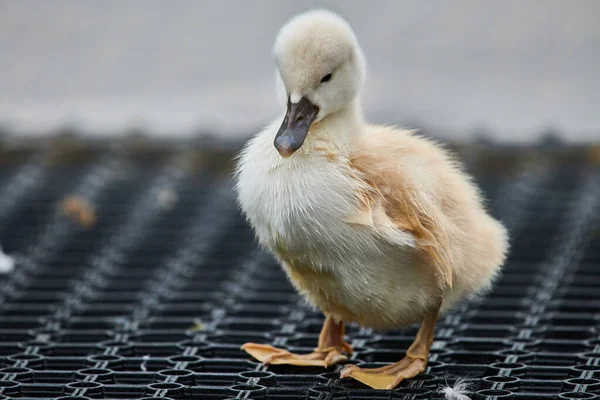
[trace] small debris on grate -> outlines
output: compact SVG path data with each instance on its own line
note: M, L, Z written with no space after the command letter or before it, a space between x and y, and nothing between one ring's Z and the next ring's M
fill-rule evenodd
M79 196L67 196L62 203L62 210L65 215L71 218L76 222L80 224L83 228L88 229L94 226L96 222L96 214L92 205L85 199Z
M2 251L2 246L0 246L0 274L6 274L11 272L14 268L15 264L15 260L10 256L4 253L3 249Z
M593 144L595 145L590 145L588 148L588 157L589 161L593 164L600 164L600 144Z
M175 192L171 189L167 188L163 188L158 191L157 196L157 200L160 206L165 209L170 209L177 201L177 196Z
M128 322L129 323L127 319L122 317L119 317L114 319L115 327L117 329L124 329L128 326Z
M143 372L147 372L147 363L150 358L150 356L151 355L147 354L142 357L143 362L141 363L140 367Z
M192 332L203 331L206 329L206 325L199 319L195 319L194 322L193 326L189 329Z

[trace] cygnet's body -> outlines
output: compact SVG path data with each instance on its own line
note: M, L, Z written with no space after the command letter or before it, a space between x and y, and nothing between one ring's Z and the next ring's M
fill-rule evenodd
M503 263L508 248L505 228L485 212L477 189L455 161L441 147L408 131L365 124L357 98L364 78L364 57L352 30L341 18L327 11L313 11L296 17L283 27L275 45L278 73L288 96L288 111L282 125L279 119L253 138L241 153L236 174L239 202L261 244L275 255L298 290L327 316L318 347L313 354L301 356L266 346L250 344L245 349L264 362L304 365L327 365L345 359L340 353L352 350L343 340L343 321L383 330L394 329L422 321L421 329L406 358L383 371L369 371L351 367L342 375L352 376L374 387L391 387L424 369L438 312L447 309L461 299L487 288Z

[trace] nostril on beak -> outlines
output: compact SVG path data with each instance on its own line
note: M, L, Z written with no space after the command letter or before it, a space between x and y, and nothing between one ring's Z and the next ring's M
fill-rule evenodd
M297 123L298 122L300 122L304 120L304 116L300 115L296 118Z

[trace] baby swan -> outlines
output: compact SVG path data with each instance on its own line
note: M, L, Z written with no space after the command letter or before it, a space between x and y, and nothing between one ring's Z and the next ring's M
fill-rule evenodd
M357 99L365 76L364 57L352 29L342 18L330 12L318 10L298 15L281 28L274 47L278 74L287 95L287 110L282 124L279 119L250 140L240 154L235 175L239 203L261 245L274 254L296 289L325 314L326 318L314 353L299 355L267 345L248 343L242 348L265 364L330 365L345 361L352 348L344 339L344 322L351 322L380 330L391 330L420 322L418 333L402 361L376 369L364 369L351 365L341 372L342 377L352 377L374 388L389 389L425 370L438 316L457 302L487 288L499 271L508 249L506 231L501 224L486 213L479 192L457 162L441 147L406 130L365 124Z

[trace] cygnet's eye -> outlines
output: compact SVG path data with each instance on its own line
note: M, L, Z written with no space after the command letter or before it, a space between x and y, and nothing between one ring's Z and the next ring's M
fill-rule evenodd
M332 73L330 73L326 75L321 79L321 83L324 83L330 81L332 77Z

